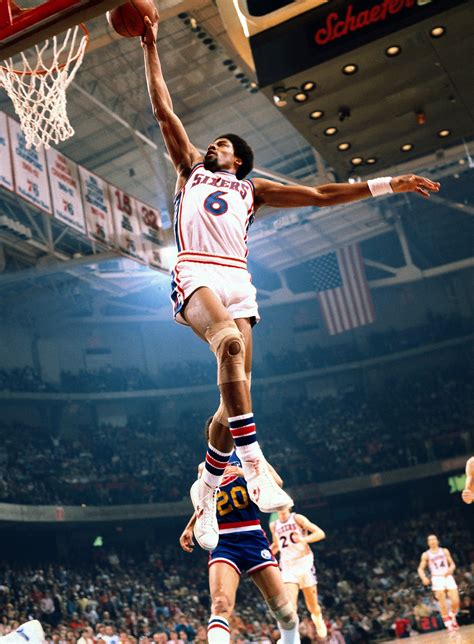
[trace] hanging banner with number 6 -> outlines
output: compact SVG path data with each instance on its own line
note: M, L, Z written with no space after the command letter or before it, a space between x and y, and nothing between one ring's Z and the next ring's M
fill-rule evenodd
M110 197L115 226L117 243L120 251L139 261L145 261L141 237L140 225L137 214L135 201L132 197L116 187L109 185Z
M86 234L86 227L80 189L78 165L53 148L49 148L46 154L50 179L53 207L53 216L57 219L67 224L81 233Z
M35 148L27 149L25 137L18 123L12 119L8 118L15 183L15 190L18 195L42 210L50 214L52 213L52 208L46 164L46 160L44 148L36 149Z
M87 227L88 236L98 241L106 244L110 246L115 246L115 239L113 221L108 191L108 185L103 179L79 165L79 171L84 210Z
M159 211L145 203L135 200L138 217L140 223L145 260L149 265L157 268L162 269L163 265L161 258L161 249L164 245L164 239L161 218Z

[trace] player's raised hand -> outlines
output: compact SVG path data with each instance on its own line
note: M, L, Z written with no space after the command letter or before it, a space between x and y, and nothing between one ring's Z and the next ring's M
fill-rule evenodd
M192 553L194 546L193 535L193 531L191 527L186 527L179 539L180 546L185 552Z
M142 46L152 46L156 43L158 30L159 20L158 13L157 18L153 23L148 16L145 16L144 19L146 30L144 34L141 39Z
M462 491L462 500L467 504L471 504L474 500L474 494L467 488Z
M429 198L431 192L438 192L440 188L440 183L432 181L429 179L417 175L409 174L395 177L390 182L393 192L397 193L406 192L416 192L426 198Z

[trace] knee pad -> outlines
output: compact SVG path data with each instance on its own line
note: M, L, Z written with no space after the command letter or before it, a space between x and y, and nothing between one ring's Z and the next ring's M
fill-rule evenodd
M224 402L221 395L219 406L213 417L215 421L226 427L229 427L229 423L228 419L230 414L226 410ZM251 383L251 373L246 373L246 379L248 383L250 391Z
M243 337L235 323L229 320L209 326L205 335L211 349L216 356L218 367L218 385L225 384L231 382L245 381L246 377L244 365L245 359L245 346Z
M298 625L298 616L292 604L285 594L283 593L272 598L266 600L269 608L272 614L284 630L292 630Z

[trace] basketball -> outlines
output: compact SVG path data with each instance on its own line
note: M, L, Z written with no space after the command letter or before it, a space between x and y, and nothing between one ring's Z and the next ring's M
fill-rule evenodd
M128 2L115 8L107 13L107 19L112 28L120 35L124 37L141 37L145 31L144 17L148 16L152 22L156 22L158 18L158 13L154 4L153 0L129 0Z

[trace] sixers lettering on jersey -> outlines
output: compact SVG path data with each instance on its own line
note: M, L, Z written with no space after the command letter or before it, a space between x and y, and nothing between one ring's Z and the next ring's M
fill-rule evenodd
M212 172L205 169L203 163L198 163L192 170L188 179L175 198L175 234L179 258L202 263L209 263L237 268L246 269L247 246L248 230L254 218L254 187L250 180L237 180L233 174L224 170Z
M220 534L228 534L238 532L244 532L252 530L261 530L261 526L257 506L250 500L245 479L241 477L237 477L233 476L224 478L217 496L217 517ZM234 465L241 467L241 463L235 453L231 457L230 462Z

